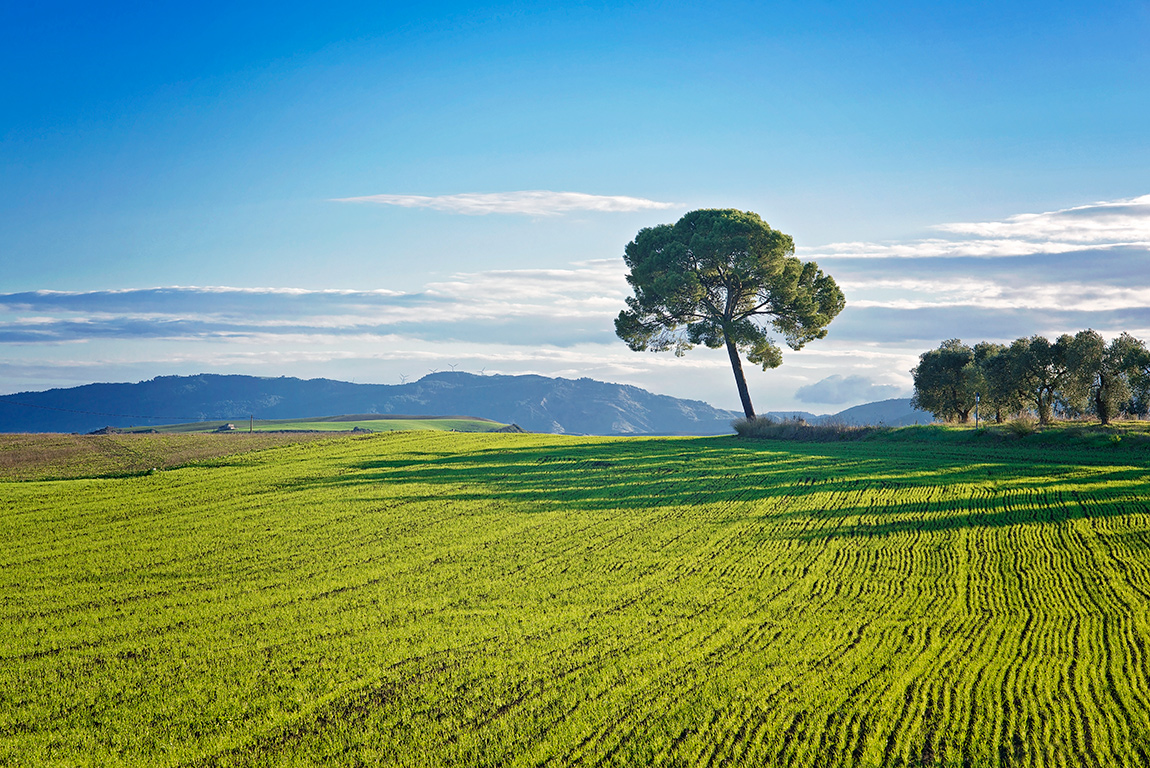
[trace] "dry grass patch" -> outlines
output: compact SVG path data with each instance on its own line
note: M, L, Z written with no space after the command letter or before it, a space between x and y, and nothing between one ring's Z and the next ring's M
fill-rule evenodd
M777 420L770 417L760 416L753 419L739 418L733 421L732 425L738 436L746 438L812 441L818 442L844 440L855 440L881 432L890 431L886 427L850 425L841 423L810 424L803 419L785 419Z
M294 433L180 434L126 434L84 435L48 433L44 434L0 434L0 480L27 480L68 479L136 474L154 469L166 469L197 461L295 443L332 438L331 434Z

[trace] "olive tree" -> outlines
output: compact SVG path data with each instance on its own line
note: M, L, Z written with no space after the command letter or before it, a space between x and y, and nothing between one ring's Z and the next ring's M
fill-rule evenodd
M1040 424L1047 425L1053 420L1054 407L1060 396L1073 381L1071 350L1074 338L1065 333L1053 342L1040 335L1017 339L1003 353L1009 361L1011 375L1020 399L1037 413Z
M1088 329L1075 334L1068 350L1068 361L1071 372L1070 381L1065 389L1067 400L1079 410L1096 414L1103 425L1107 424L1130 403L1133 395L1131 379L1137 376L1139 362L1146 352L1144 343L1127 333L1123 333L1107 344L1099 333Z
M1132 393L1132 397L1129 409L1133 416L1144 417L1150 410L1150 353L1142 342L1138 341L1139 347L1132 355L1131 367L1129 380Z
M1014 414L1024 409L1011 373L1008 357L1004 354L1007 349L1006 345L990 342L979 342L973 349L975 363L980 373L979 391L982 406L986 412L992 414L995 422L1002 423L1008 414Z
M689 212L676 223L642 229L625 248L624 260L629 270L627 280L635 292L614 322L617 335L633 350L674 351L677 357L698 344L727 350L745 416L755 417L740 357L767 370L782 364L782 352L770 335L777 332L791 349L798 350L811 340L825 338L827 325L842 311L846 300L833 279L812 262L804 262L794 256L793 238L769 227L757 214L730 209L708 209Z
M1142 341L1125 332L1108 342L1098 333L1089 329L1072 336L1065 334L1053 342L1039 335L1018 339L1008 346L984 341L971 348L954 338L921 355L919 364L913 371L915 389L913 405L946 420L967 421L977 393L986 412L1000 422L1008 415L1028 410L1037 413L1042 424L1049 424L1056 412L1072 416L1093 413L1106 425L1121 413L1140 416L1150 411L1150 351Z
M958 339L945 340L937 349L923 353L917 366L911 370L914 386L911 406L948 421L968 422L975 404L975 397L982 382L982 375L976 364L973 350Z

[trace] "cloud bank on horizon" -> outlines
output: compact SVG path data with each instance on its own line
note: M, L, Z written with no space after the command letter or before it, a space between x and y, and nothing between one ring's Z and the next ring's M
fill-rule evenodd
M1150 305L1150 199L1150 195L1125 200L1107 201L1044 213L1014 215L1000 221L941 224L932 228L948 236L891 243L837 243L815 248L799 248L799 256L817 261L836 277L848 294L848 312L869 315L880 335L883 323L897 317L914 324L902 331L887 330L887 338L934 340L963 334L1002 339L1087 326L1112 332L1150 327L1147 309Z
M201 370L322 376L377 381L420 374L452 364L462 369L604 378L729 407L735 398L724 356L700 348L683 357L632 353L614 337L612 322L629 293L621 257L577 262L565 268L477 270L427 282L420 290L311 290L299 288L173 287L87 291L30 291L0 294L0 336L9 391L34 388L23 383L58 384ZM910 394L909 371L920 353L947 338L1005 341L1037 333L1052 335L1091 327L1109 336L1124 331L1150 338L1150 195L992 221L937 225L941 237L893 243L851 243L799 249L800 258L815 259L845 290L848 306L830 327L829 336L797 353L785 353L783 368L750 377L765 410L814 403L840 406ZM639 200L586 195L591 200ZM502 212L524 213L524 204Z
M896 398L901 392L899 386L877 384L867 377L856 375L845 376L834 374L814 383L798 387L795 393L795 399L803 403L839 405Z

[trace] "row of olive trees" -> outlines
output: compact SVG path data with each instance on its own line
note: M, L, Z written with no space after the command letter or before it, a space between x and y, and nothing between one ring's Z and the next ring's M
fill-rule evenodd
M981 342L972 348L955 339L943 342L938 348L921 354L919 364L911 371L914 381L913 405L948 421L968 422L979 400L982 414L999 422L1016 413L1036 413L1041 424L1049 424L1056 414L1071 417L1093 414L1106 425L1120 413L1136 416L1146 415L1150 403L1150 352L1142 341L1125 332L1108 343L1096 331L1086 329L1073 336L1063 335L1053 342L1039 335L1018 339L1009 345Z

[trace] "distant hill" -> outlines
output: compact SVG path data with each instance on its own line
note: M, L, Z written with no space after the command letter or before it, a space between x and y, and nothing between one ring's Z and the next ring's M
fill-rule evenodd
M897 398L855 406L835 414L807 419L813 423L838 423L863 426L867 425L906 426L917 424L929 424L936 419L930 412L913 409L910 398Z
M109 383L0 396L0 432L88 432L104 427L157 426L195 421L263 419L294 419L345 414L396 414L428 416L467 415L517 425L534 432L588 434L722 434L731 432L730 422L742 413L713 407L705 402L654 394L640 388L582 378L574 380L533 375L512 376L441 372L404 385L357 384L325 379L271 378L236 375L163 376L139 383ZM802 418L811 423L882 424L893 426L931 422L930 414L910 408L910 399L897 399L857 406L826 417L804 412L770 412L774 418Z
M582 378L574 380L533 375L511 376L442 372L402 385L356 384L325 379L270 378L236 375L163 376L139 383L98 384L0 396L0 432L86 432L105 427L152 426L202 420L288 419L346 414L470 415L519 425L528 431L599 434L720 434L730 432L730 421L740 414L712 407L704 402L653 394L640 388Z

